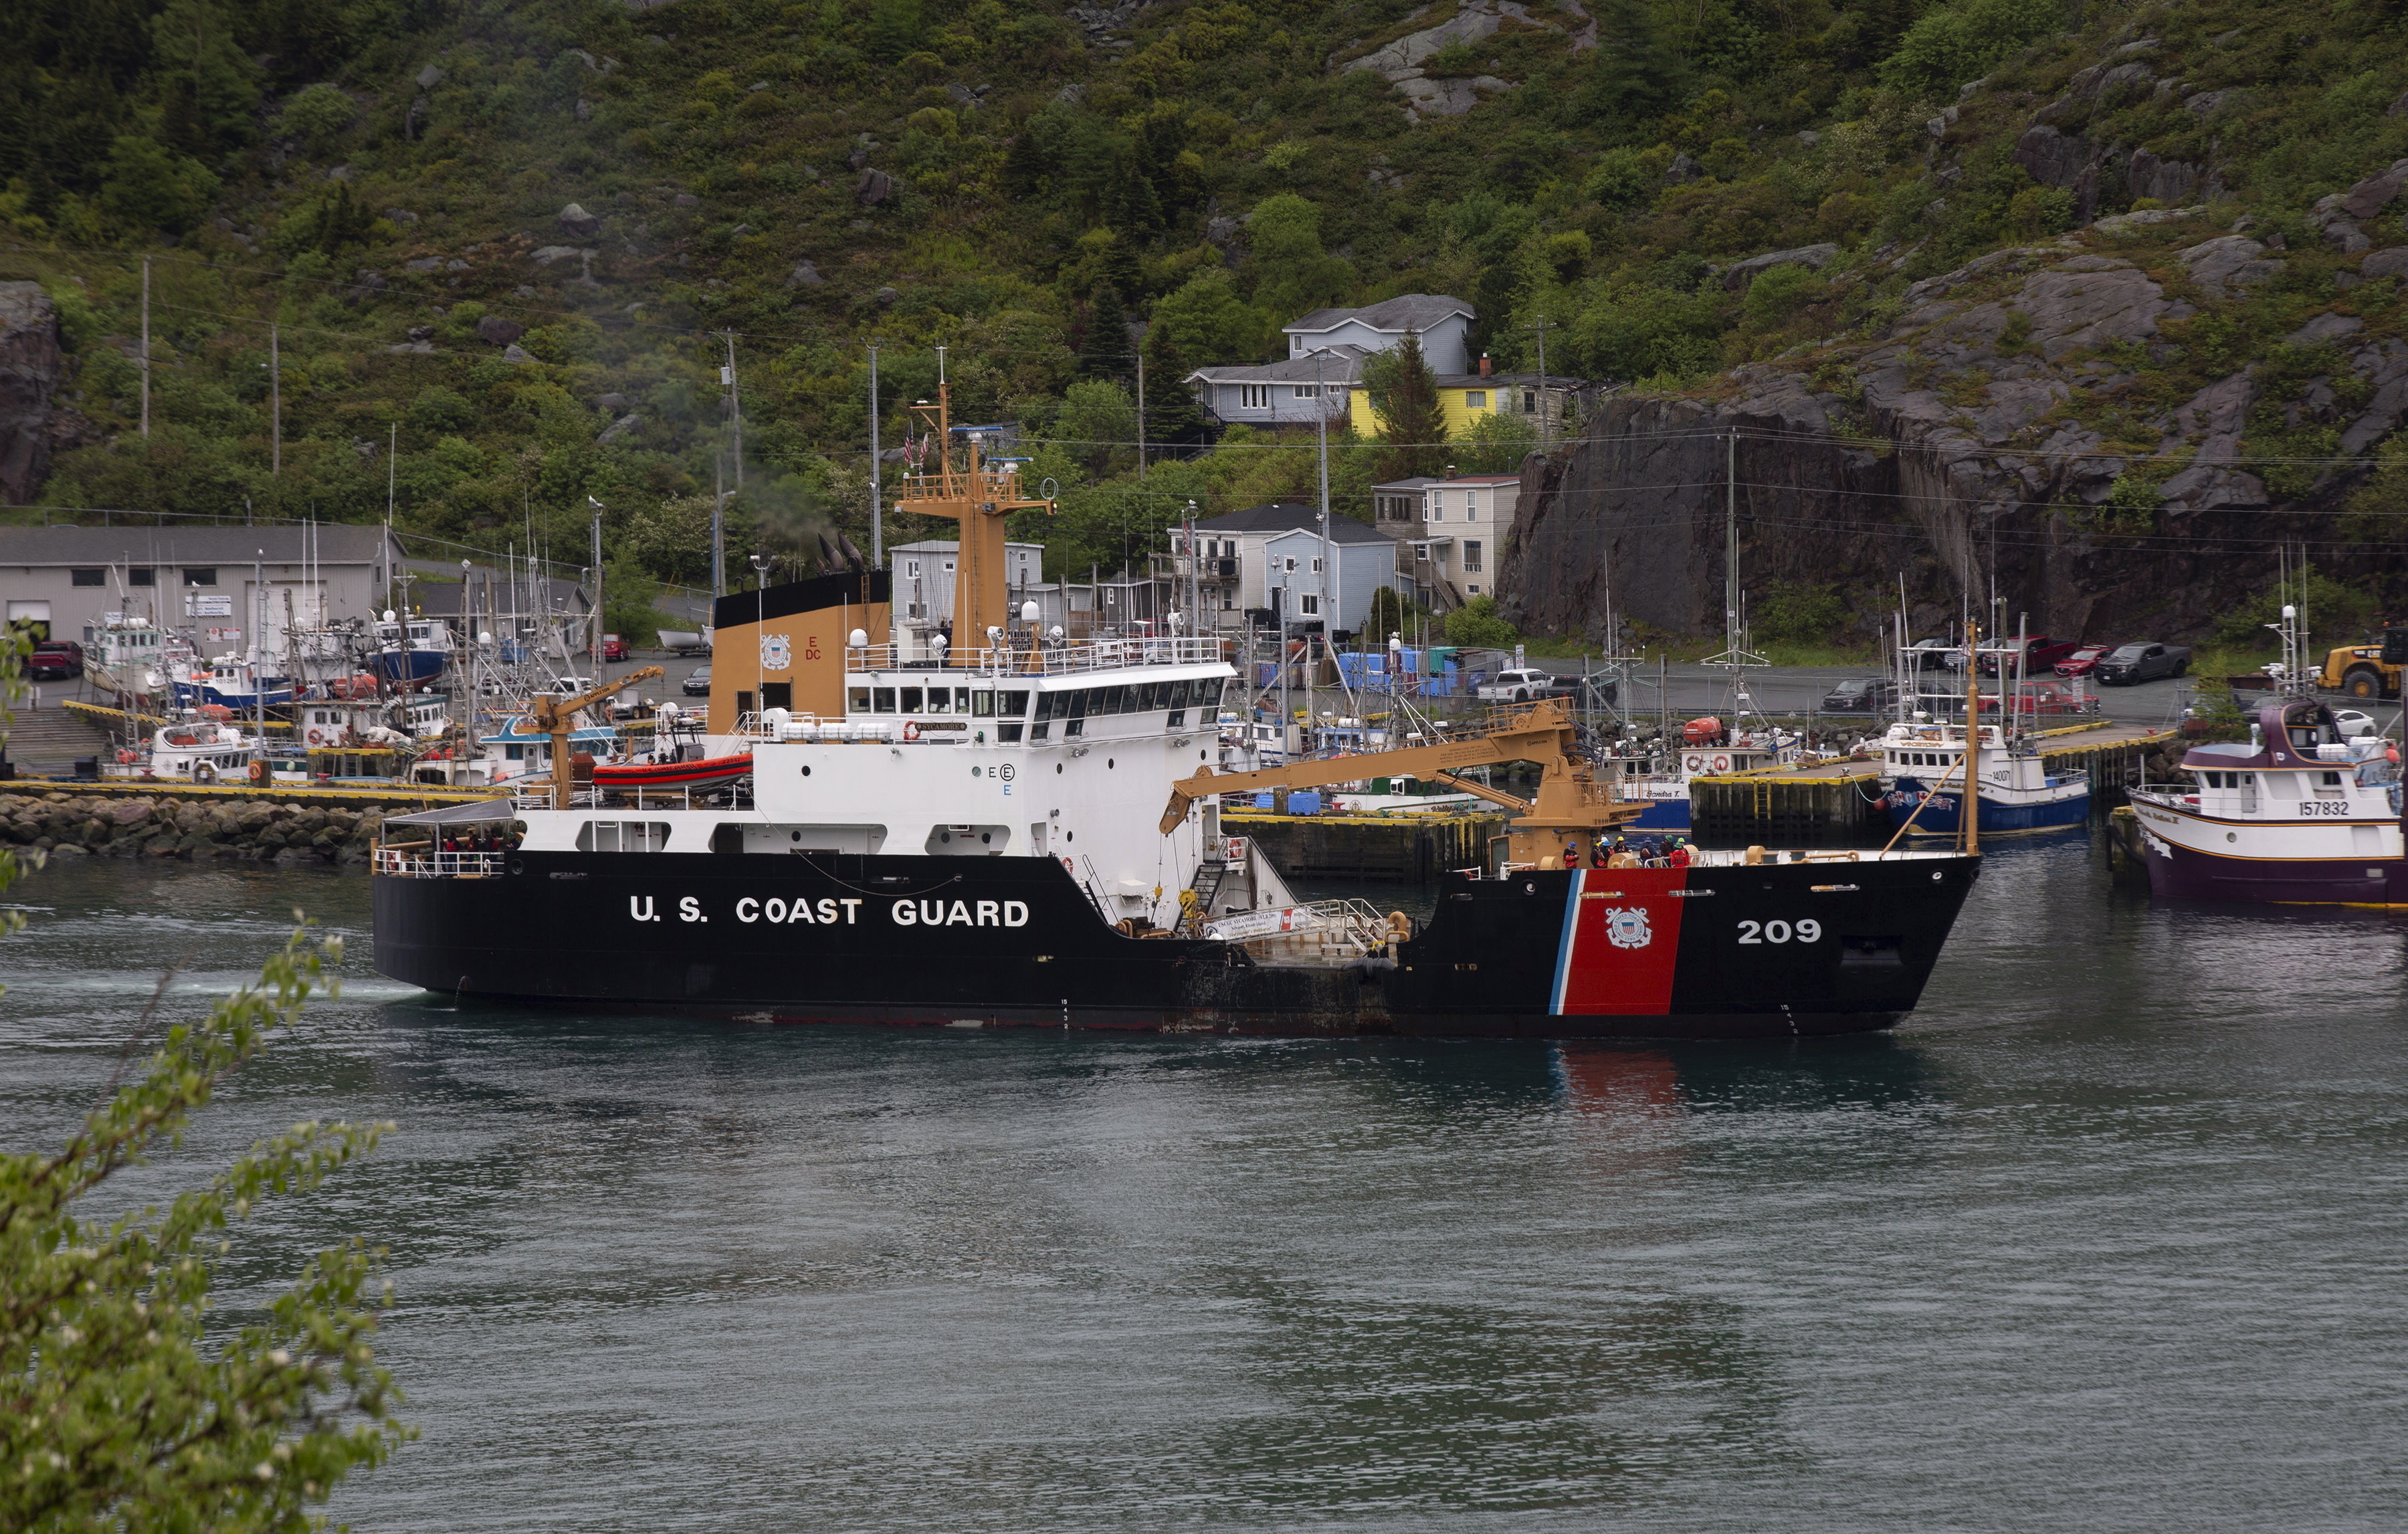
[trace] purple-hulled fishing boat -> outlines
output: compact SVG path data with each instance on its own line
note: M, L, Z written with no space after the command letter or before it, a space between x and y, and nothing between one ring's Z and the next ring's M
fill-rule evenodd
M2153 894L2232 901L2364 906L2408 906L2408 858L2403 858L2401 776L2398 746L2376 735L2344 739L2326 706L2310 698L2284 697L2261 705L2248 743L2198 745L2186 753L2182 767L2194 780L2190 787L2133 790Z

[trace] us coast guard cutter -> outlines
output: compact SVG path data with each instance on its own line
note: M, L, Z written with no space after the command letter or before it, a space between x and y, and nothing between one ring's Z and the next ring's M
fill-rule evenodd
M1979 866L1967 852L1702 853L1689 867L1592 867L1599 844L1640 814L1582 756L1569 715L1552 700L1492 718L1483 733L1434 746L1219 774L1218 704L1235 671L1217 638L1048 640L1008 610L1004 517L1026 506L1013 467L952 438L942 393L927 424L949 451L909 480L897 509L961 523L953 642L895 626L884 572L832 574L719 601L707 752L752 756L750 781L710 791L596 788L562 779L524 803L503 799L390 820L373 863L377 968L426 989L529 1002L683 1010L781 1020L1306 1033L1726 1038L1839 1033L1888 1026L1914 1007ZM1506 806L1514 815L1486 867L1448 878L1428 922L1381 917L1361 901L1298 902L1248 843L1223 836L1216 796L1403 773L1437 777ZM507 852L442 852L445 820L523 821L523 841ZM1450 773L1515 760L1541 766L1541 786L1528 802Z

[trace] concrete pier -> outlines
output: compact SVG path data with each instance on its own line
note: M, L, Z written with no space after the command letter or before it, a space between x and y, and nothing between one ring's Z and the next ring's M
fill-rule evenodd
M1894 829L1879 801L1878 762L1852 759L1808 767L1777 768L1695 780L1691 785L1693 835L1701 845L1718 847L1882 846ZM2175 737L2172 732L2100 722L2038 732L2035 738L2049 774L2086 773L2089 778L2094 816L2122 804L2126 783L2144 753Z

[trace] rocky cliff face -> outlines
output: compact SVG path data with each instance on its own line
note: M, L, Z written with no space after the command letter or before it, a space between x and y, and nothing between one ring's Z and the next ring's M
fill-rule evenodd
M2392 433L2408 409L2408 341L2395 336L2408 253L2400 223L2368 223L2408 182L2405 162L2328 201L2314 283L2295 282L2275 310L2247 306L2299 259L2207 222L2203 208L2128 213L2057 240L1996 252L1908 289L1902 312L1866 341L1827 344L1803 357L1738 369L1711 395L1615 398L1563 450L1530 460L1501 579L1500 608L1526 631L1602 639L1608 572L1618 612L1660 632L1700 637L1722 629L1725 498L1735 480L1746 585L1792 581L1852 595L1865 634L1894 604L1901 573L1928 622L1956 610L1958 593L1999 591L2041 631L2095 636L2128 629L2194 635L2244 591L2261 587L2277 541L2315 539L2319 564L2334 574L2385 573L2390 556L2376 547L2333 549L2336 507L2366 466L2298 466L2303 453L2243 446L2244 432L2330 448L2316 457L2355 457ZM2210 325L2261 325L2272 311L2285 329L2262 337L2264 360L2235 366Z
M33 500L50 467L54 423L51 403L61 374L63 360L57 314L50 300L36 281L0 281L0 504L24 504Z

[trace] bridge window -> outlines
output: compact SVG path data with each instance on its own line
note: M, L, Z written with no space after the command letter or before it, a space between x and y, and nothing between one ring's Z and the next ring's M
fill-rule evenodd
M996 713L999 717L1016 718L1025 717L1028 710L1030 694L1025 690L1004 690L997 693Z
M871 688L873 712L892 714L896 711L896 689L890 687Z
M900 688L900 711L907 713L917 713L923 711L923 689L917 687Z

